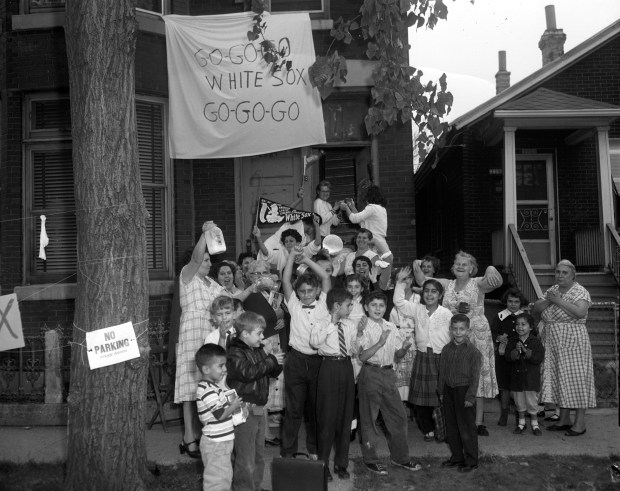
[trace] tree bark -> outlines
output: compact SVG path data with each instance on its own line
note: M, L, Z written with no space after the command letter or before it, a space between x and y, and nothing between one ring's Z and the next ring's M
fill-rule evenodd
M134 12L135 0L67 0L65 31L69 66L78 247L77 295L75 309L69 402L69 436L66 490L144 490L147 473L144 429L148 362L148 277L145 231L147 213L142 199L135 118L134 68L137 25ZM88 363L85 336L87 332L128 322L133 322L141 354L140 358L91 371Z

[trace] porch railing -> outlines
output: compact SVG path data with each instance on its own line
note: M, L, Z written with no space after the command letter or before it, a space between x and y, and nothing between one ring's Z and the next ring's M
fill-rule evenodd
M620 284L620 238L613 225L609 223L606 224L608 234L607 232L605 239L607 242L607 249L610 254L610 261L608 266L618 284Z
M530 263L523 245L514 224L509 224L508 244L509 256L508 264L517 285L526 298L531 302L543 297L543 293L540 287Z

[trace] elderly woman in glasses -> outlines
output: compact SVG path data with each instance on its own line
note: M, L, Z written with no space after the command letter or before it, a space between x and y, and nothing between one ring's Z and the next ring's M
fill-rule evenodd
M565 431L565 436L580 436L586 432L585 417L586 408L596 407L596 403L591 346L586 326L586 321L591 301L588 291L576 281L576 268L569 260L563 260L558 263L555 272L556 284L547 290L544 298L537 301L533 308L533 313L541 316L539 328L546 353L542 375L541 402L556 403L560 408L560 416L558 421L546 429L550 431ZM575 419L571 424L570 415L571 409L575 409Z

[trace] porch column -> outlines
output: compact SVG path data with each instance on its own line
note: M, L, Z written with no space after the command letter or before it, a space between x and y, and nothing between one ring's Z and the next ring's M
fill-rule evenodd
M610 127L597 127L597 139L599 170L599 181L600 211L602 234L604 245L604 267L610 264L612 252L610 249L607 239L608 232L606 225L608 223L615 225L613 187L611 173L608 132Z
M516 193L516 168L515 139L516 127L504 127L504 155L503 178L504 200L504 266L507 267L510 263L510 250L509 245L511 240L508 225L513 223L516 227L517 220Z

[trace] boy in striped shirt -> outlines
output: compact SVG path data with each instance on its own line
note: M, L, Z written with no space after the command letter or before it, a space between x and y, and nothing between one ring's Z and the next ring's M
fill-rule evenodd
M217 384L224 381L227 373L226 364L226 352L221 346L214 344L204 344L196 354L196 363L202 375L196 395L198 414L203 427L200 443L200 450L204 466L203 477L203 491L211 490L218 491L230 489L233 475L231 460L234 438L234 430L232 414L241 408L241 399L233 395L228 398Z

